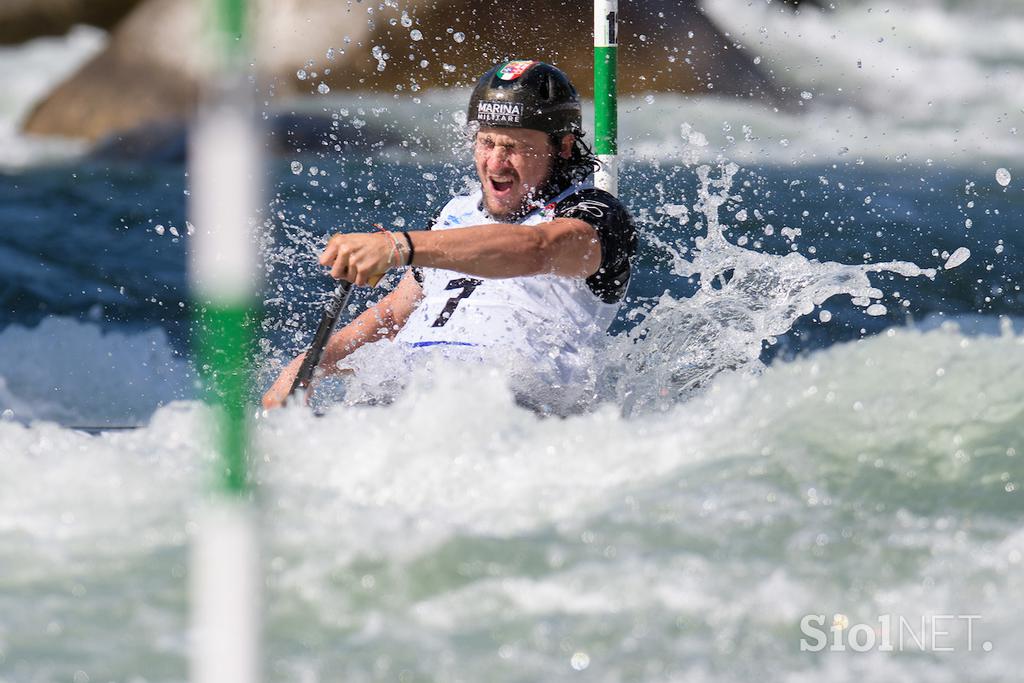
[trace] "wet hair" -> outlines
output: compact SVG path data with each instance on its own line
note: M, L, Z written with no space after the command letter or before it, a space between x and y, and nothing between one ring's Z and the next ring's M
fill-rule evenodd
M562 139L567 133L557 133L549 134L549 138L555 150L550 182L561 189L573 184L582 184L596 170L600 167L600 162L589 146L583 139L585 134L581 131L570 133L575 136L569 158L562 158L559 153Z

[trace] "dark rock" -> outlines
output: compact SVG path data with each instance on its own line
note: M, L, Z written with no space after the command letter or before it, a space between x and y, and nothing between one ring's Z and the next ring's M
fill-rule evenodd
M318 77L332 89L410 92L431 87L469 86L495 63L512 58L535 58L553 63L566 70L584 95L593 94L591 67L593 62L592 13L589 4L582 7L554 0L519 0L512 12L506 0L460 0L421 6L408 12L414 23L411 28L389 22L402 16L400 10L375 11L371 35L360 47L353 41L344 58L332 65L322 58L323 52L310 51L317 67L331 67L331 75ZM693 0L650 0L620 4L619 24L619 92L626 93L657 91L716 93L726 95L773 97L775 91L749 56L710 22ZM280 88L309 93L313 83L298 81L292 71L281 74ZM389 57L383 70L369 52L376 45ZM410 40L411 29L420 30L423 40ZM464 33L463 43L454 39L455 33Z
M100 139L118 131L130 130L144 124L183 120L193 111L197 97L197 67L194 63L195 41L198 18L193 12L182 12L182 0L146 0L121 22L112 34L108 46L40 102L27 118L24 128L27 133L42 135Z
M64 35L74 24L87 24L106 29L111 28L131 10L141 0L3 0L0 4L0 44L15 44L41 36Z
M512 9L506 0L413 0L400 9L373 4L374 13L366 13L368 4L321 0L266 3L255 33L261 80L274 95L310 94L323 82L335 93L369 91L409 95L427 88L469 86L496 62L512 58L534 58L552 62L566 70L586 96L592 93L592 14L589 5L579 6L558 0L519 0ZM188 119L198 97L200 41L198 7L194 0L145 0L117 26L106 49L47 97L29 116L25 128L29 133L99 139L146 124ZM620 22L619 91L625 93L663 91L777 99L773 85L740 47L716 28L699 9L695 0L649 0L622 4ZM318 77L300 81L295 74L310 59ZM337 49L333 62L324 56L329 47ZM406 11L413 24L405 27L401 17ZM409 35L414 29L423 36L417 41ZM373 57L374 47L383 56Z

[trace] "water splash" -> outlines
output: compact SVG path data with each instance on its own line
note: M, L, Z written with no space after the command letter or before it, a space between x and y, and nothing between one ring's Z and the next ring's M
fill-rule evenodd
M959 266L969 260L971 253L970 249L963 247L959 247L952 253L946 261L943 267L946 270L950 270Z
M757 372L763 368L760 358L763 344L788 331L797 320L833 296L847 295L870 316L886 310L878 301L884 293L872 285L868 273L888 272L906 276L935 278L935 269L923 269L910 262L896 261L857 265L816 261L794 252L779 256L742 248L727 241L718 211L728 200L740 201L730 193L738 165L724 162L715 178L709 165L697 167L699 185L694 217L703 218L707 235L696 239L691 261L683 257L685 251L672 244L663 245L672 253L672 273L699 279L699 290L690 298L676 298L666 292L633 330L617 339L606 350L610 365L623 364L614 375L614 398L627 412L665 407L685 398L723 372Z

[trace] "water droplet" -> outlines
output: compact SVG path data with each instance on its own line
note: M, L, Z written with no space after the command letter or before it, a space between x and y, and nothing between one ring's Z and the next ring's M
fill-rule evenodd
M290 170L291 168L292 173L297 175L301 173L303 169L303 165L298 161L292 161L290 165Z
M965 220L965 226L968 230L969 229L973 226L973 220L969 218Z
M169 229L170 234L175 237L180 237L179 232L177 228L173 226L172 225Z
M462 32L455 32L453 35L453 40L457 43L463 43L465 40L465 34Z
M800 95L801 99L806 100L810 100L813 98L813 94L811 92L807 91L802 91Z
M14 416L14 411L8 408L4 410L0 415L0 419L5 421L9 421L13 420Z
M334 60L336 56L336 52L334 48L328 48L326 52L326 57L329 61L333 61Z
M761 62L761 58L760 56L756 56L753 60L753 62L755 65L759 65Z
M410 36L413 41L418 41L422 40L423 36L421 31L417 29L414 29L410 32Z
M572 655L570 662L573 669L578 671L582 671L588 668L590 663L590 659L588 654L584 652L577 652Z
M308 74L307 73L304 69L301 69L297 70L296 75L299 80L306 80Z
M329 86L325 83L322 82L318 85L317 90L319 94L324 95L329 94L330 90Z
M819 313L819 321L823 323L829 322L832 318L832 313L826 309L822 309Z
M957 267L965 262L970 258L971 254L970 250L965 247L959 247L949 256L944 265L944 269L949 270Z
M644 99L647 104L653 104L655 100L654 96L651 94L647 94Z
M996 180L1000 185L1004 187L1008 186L1012 179L1010 172L1005 168L1000 168L996 170L995 176Z
M406 28L411 27L413 23L407 12L403 12L400 21L402 26Z
M154 227L154 231L159 235L163 235L165 231L165 227L161 224L158 224Z
M876 303L871 305L866 309L866 313L871 316L881 316L887 314L887 307L880 303Z
M453 65L445 63L443 66L444 71L449 72L454 72L457 68Z
M740 209L735 215L736 221L742 222L746 221L748 217L747 211L744 209Z

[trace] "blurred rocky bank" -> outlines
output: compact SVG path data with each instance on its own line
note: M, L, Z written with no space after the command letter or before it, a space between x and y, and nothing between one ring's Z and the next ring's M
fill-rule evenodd
M588 2L576 6L557 0L523 0L515 4L493 0L387 0L383 2L352 0L276 0L254 3L253 24L254 65L267 97L303 95L319 90L414 93L428 88L467 86L497 61L513 58L537 58L564 67L586 96L591 93L592 11ZM0 44L14 44L44 35L60 35L76 24L91 24L111 31L106 47L38 103L24 122L25 133L102 140L151 131L158 137L186 121L195 106L203 60L203 16L200 3L193 0L6 0L0 6ZM624 93L668 91L778 100L768 70L703 14L697 0L648 0L620 5L619 90ZM318 72L315 80L296 76L302 69Z

